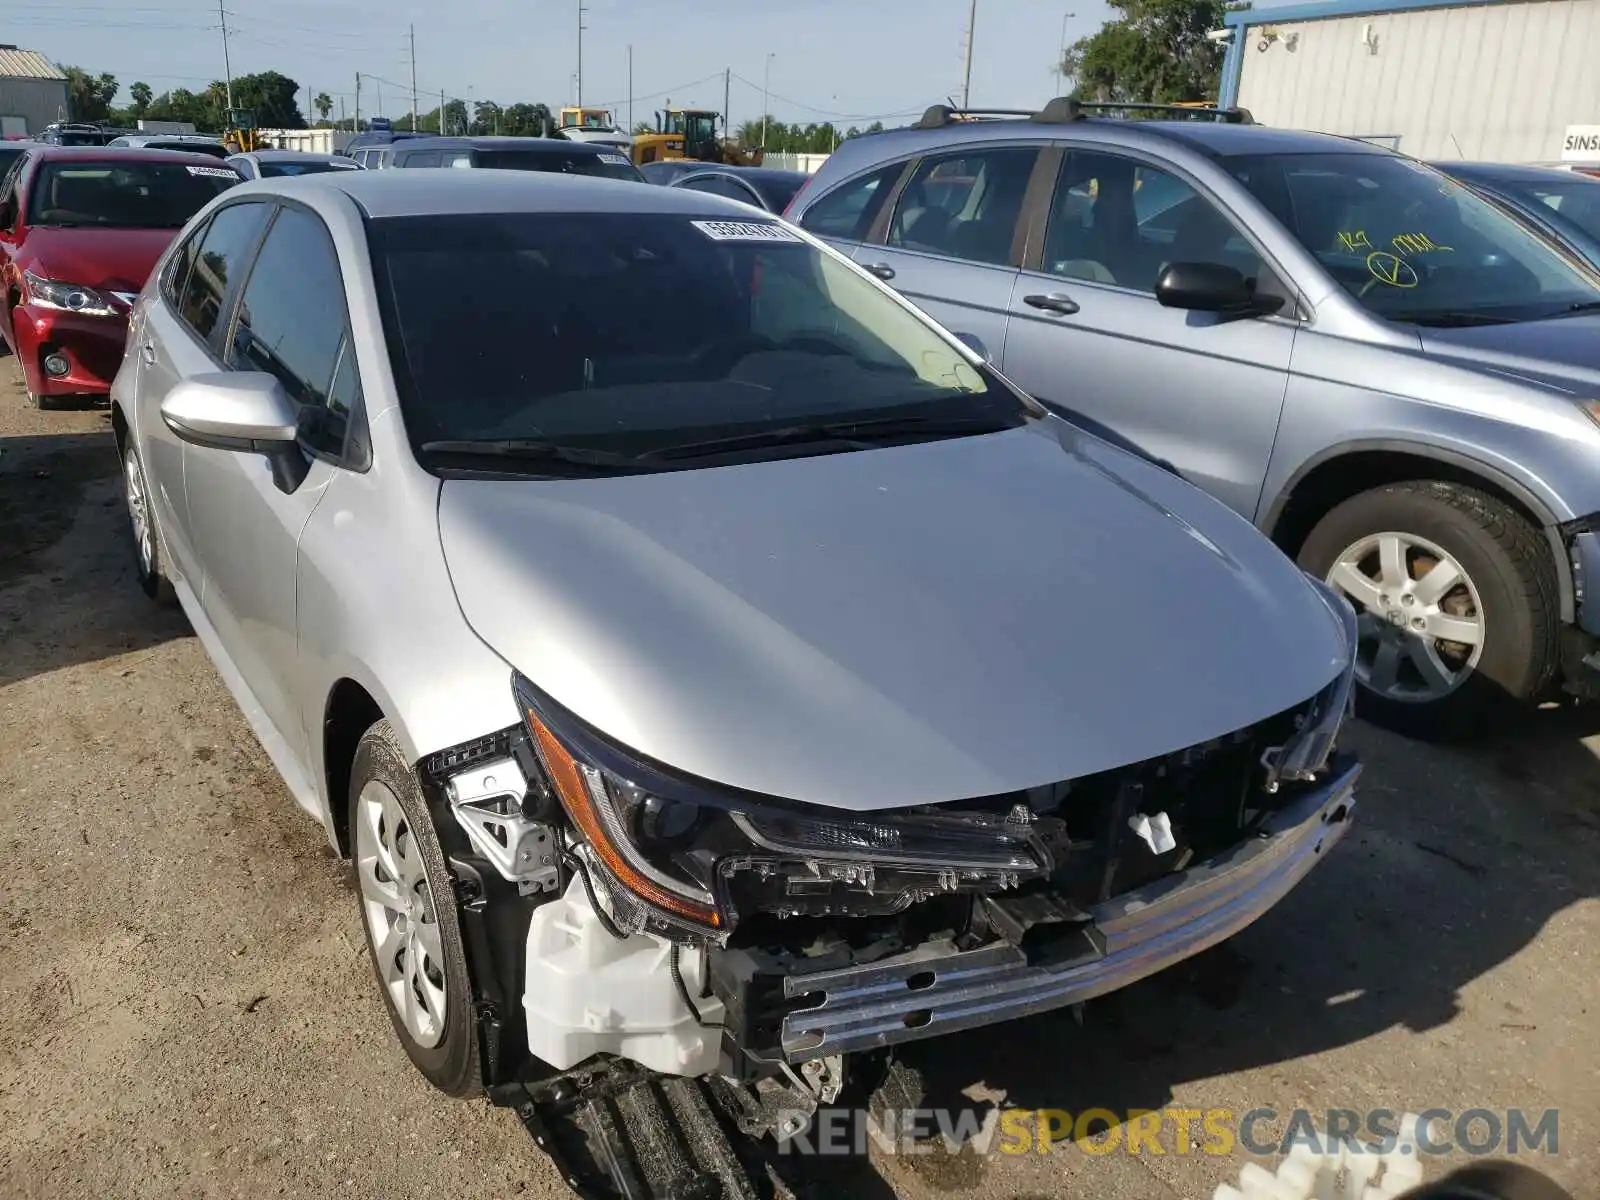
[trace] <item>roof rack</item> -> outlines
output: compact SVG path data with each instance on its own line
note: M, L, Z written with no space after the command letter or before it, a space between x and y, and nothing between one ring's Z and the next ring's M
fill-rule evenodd
M912 128L923 129L941 128L957 122L1023 117L1039 123L1062 124L1110 113L1170 114L1213 120L1224 123L1252 125L1256 122L1248 110L1237 107L1220 107L1191 102L1183 103L1112 102L1080 101L1070 97L1056 97L1039 110L1007 109L959 109L944 105L935 105L928 108Z
M1220 122L1239 124L1256 124L1249 110L1237 107L1226 108L1192 103L1104 102L1076 100L1070 97L1056 97L1031 116L1033 120L1043 123L1067 123L1091 116L1117 112L1154 113L1210 118Z
M928 108L913 127L920 129L940 128L959 121L988 120L1010 117L1031 117L1035 115L1032 109L959 109L944 105L935 105Z

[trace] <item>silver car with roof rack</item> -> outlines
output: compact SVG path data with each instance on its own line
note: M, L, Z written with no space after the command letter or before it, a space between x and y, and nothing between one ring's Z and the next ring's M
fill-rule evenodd
M982 345L1008 377L1071 420L1169 467L1219 497L1360 609L1362 713L1420 736L1466 735L1491 725L1507 703L1600 694L1600 602L1593 594L1600 549L1600 280L1514 219L1431 167L1368 142L1257 125L1246 111L1188 106L1088 104L1060 98L1032 115L932 108L917 125L845 141L786 211L946 325Z

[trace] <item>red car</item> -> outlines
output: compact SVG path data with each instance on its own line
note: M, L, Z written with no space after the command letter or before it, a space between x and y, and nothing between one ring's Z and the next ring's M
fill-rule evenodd
M0 331L21 365L30 402L38 408L50 408L59 396L106 394L123 357L128 311L159 257L188 219L218 193L242 181L236 172L206 154L42 145L29 147L0 183L0 281L7 297L0 309Z

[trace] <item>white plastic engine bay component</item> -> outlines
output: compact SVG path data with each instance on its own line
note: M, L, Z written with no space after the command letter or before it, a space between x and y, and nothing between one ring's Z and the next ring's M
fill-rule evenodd
M566 1070L598 1052L625 1057L659 1073L695 1077L713 1073L719 1065L720 1035L712 1026L721 1021L724 1007L716 998L701 995L706 956L698 947L680 946L678 964L684 986L702 1014L697 1021L672 978L672 942L642 931L619 940L602 925L579 879L574 877L563 895L538 907L532 915L527 938L524 1003L530 1052L558 1070Z
M1416 1134L1419 1118L1415 1113L1402 1116L1394 1146L1380 1155L1375 1149L1321 1139L1329 1151L1321 1152L1304 1143L1295 1143L1273 1173L1258 1163L1247 1163L1241 1170L1238 1185L1222 1184L1215 1189L1211 1200L1393 1200L1423 1182L1423 1171Z

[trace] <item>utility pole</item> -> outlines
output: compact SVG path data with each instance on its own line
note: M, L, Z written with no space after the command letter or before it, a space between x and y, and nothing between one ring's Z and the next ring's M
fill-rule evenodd
M731 84L731 68L725 68L724 106L723 111L724 135L731 138L732 131L730 106Z
M575 79L576 97L576 105L581 110L583 103L583 42L582 35L585 28L583 19L587 10L581 0L579 0L577 11L577 66Z
M446 99L444 90L441 89L440 96L439 119L439 131L442 136L449 136L445 126L445 111Z
M1065 86L1065 59L1068 49L1067 37L1068 25L1071 20L1075 19L1077 13L1069 12L1064 14L1059 52L1055 70L1058 80L1057 96L1064 95L1067 90Z
M352 134L359 133L360 115L361 77L361 73L357 70L355 77L354 115L352 127Z
M971 79L977 0L970 0L965 53L965 65L962 95L962 109L968 108L970 103L970 85Z
M340 95L339 100L339 116L338 127L342 128L346 118L346 109L344 97Z
M416 26L411 26L411 133L416 133Z
M226 21L226 14L223 4L223 0L218 0L218 6L224 55L226 99L229 110L233 110L234 104L231 82L231 67L228 43L228 31Z
M627 48L628 101L628 133L632 134L634 127L633 87L633 49L630 43Z
M772 60L775 56L775 52L767 52L765 63L763 91L763 109L761 143L762 151L766 148L768 125L768 116L770 89L770 70Z

